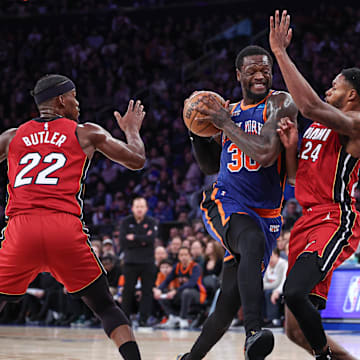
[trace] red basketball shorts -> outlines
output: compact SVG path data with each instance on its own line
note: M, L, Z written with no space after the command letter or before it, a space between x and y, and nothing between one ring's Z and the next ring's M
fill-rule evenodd
M76 216L66 213L42 212L41 215L18 215L10 218L3 234L3 238L0 245L0 294L13 295L20 295L25 293L29 284L39 272L50 272L70 292L77 292L85 288L97 279L103 272L102 265L92 250L87 235L83 230L83 224Z
M333 271L342 263L355 252L358 246L360 238L360 227L359 214L353 206L342 204L329 204L331 205L317 206L304 210L304 214L295 224L290 236L288 263L288 274L291 269L300 255L304 253L312 253L317 252L321 269L324 274L323 280L316 285L310 294L320 297L327 301L327 296L330 286Z

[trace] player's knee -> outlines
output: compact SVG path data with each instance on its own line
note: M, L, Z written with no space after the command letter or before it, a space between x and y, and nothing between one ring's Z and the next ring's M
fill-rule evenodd
M285 283L283 291L285 302L289 307L291 309L293 309L298 304L306 300L306 294L304 290L297 286L287 281Z
M190 296L192 296L193 291L192 290L194 289L187 288L183 290L181 296L182 300Z

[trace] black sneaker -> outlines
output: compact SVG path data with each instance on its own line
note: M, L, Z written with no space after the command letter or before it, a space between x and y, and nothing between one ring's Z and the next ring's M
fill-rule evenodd
M274 337L271 331L267 330L261 330L257 331L251 331L251 334L246 338L244 351L245 353L245 360L264 360L267 355L271 353L274 347Z
M181 354L177 355L176 360L186 360L186 358L189 353L184 353L186 354Z
M325 353L317 355L315 355L315 359L318 360L331 360L333 359L331 349L330 351L330 347L328 347Z

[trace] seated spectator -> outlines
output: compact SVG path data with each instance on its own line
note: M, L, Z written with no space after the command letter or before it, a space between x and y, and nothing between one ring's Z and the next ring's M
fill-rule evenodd
M107 238L104 239L102 243L102 254L105 255L109 253L115 255L115 251L114 246L112 239L111 239L107 237Z
M173 268L173 265L170 259L162 259L159 265L159 270L155 283L155 287L159 287L171 272ZM169 284L167 288L169 290L175 289L177 284L176 280L175 280L170 283Z
M175 235L171 240L168 246L168 258L175 263L178 261L178 252L182 245L182 240L180 236L179 235Z
M96 239L92 240L91 241L91 246L95 253L98 258L100 258L102 255L102 242L100 240Z
M162 246L157 246L154 251L154 255L155 263L156 267L159 269L162 260L169 258L165 248Z
M111 253L112 252L107 252L101 257L101 261L107 273L106 275L108 280L110 291L112 295L116 295L117 294L118 286L119 279L122 273L122 271L120 265L118 264L116 256Z
M301 207L295 198L292 198L287 201L282 212L283 220L283 228L287 230L291 229L293 226L295 222L302 214L302 209Z
M281 326L280 315L280 296L282 292L283 285L285 281L288 264L286 260L280 258L280 253L279 249L275 248L272 253L270 260L263 279L264 285L265 309L265 318L268 322L274 326Z
M279 249L280 253L280 257L286 260L288 259L288 256L286 251L286 247L289 243L290 237L290 230L285 230L283 229L278 239L277 240L277 248Z
M212 297L215 293L216 289L219 287L221 270L222 270L224 251L221 245L217 241L211 240L206 246L205 253L205 257L203 275L203 283L206 288L209 297Z
M205 302L206 296L206 291L201 280L201 267L191 259L190 250L182 246L179 251L179 261L173 268L171 272L161 284L153 290L154 298L159 301L161 306L168 317L167 322L160 327L165 328L175 328L178 326L181 328L188 328L189 325L191 306L195 304L201 304ZM170 283L176 279L177 285L176 289L169 290L168 288Z
M191 243L190 252L193 260L201 266L202 270L204 269L204 261L205 263L204 256L204 245L201 241L197 240L196 240Z

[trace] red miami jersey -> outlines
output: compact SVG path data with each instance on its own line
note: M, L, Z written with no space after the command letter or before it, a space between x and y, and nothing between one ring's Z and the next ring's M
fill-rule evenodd
M354 192L359 178L359 159L353 157L346 152L345 148L341 143L338 133L318 123L314 122L305 132L302 141L298 167L296 178L295 197L303 208L306 209L316 205L334 203L340 203L355 204Z
M40 118L30 120L19 127L9 146L8 155L8 199L5 214L9 217L20 214L31 214L37 211L49 210L67 213L82 217L82 202L83 182L90 162L80 146L76 133L77 122L63 117L58 117L46 121Z

